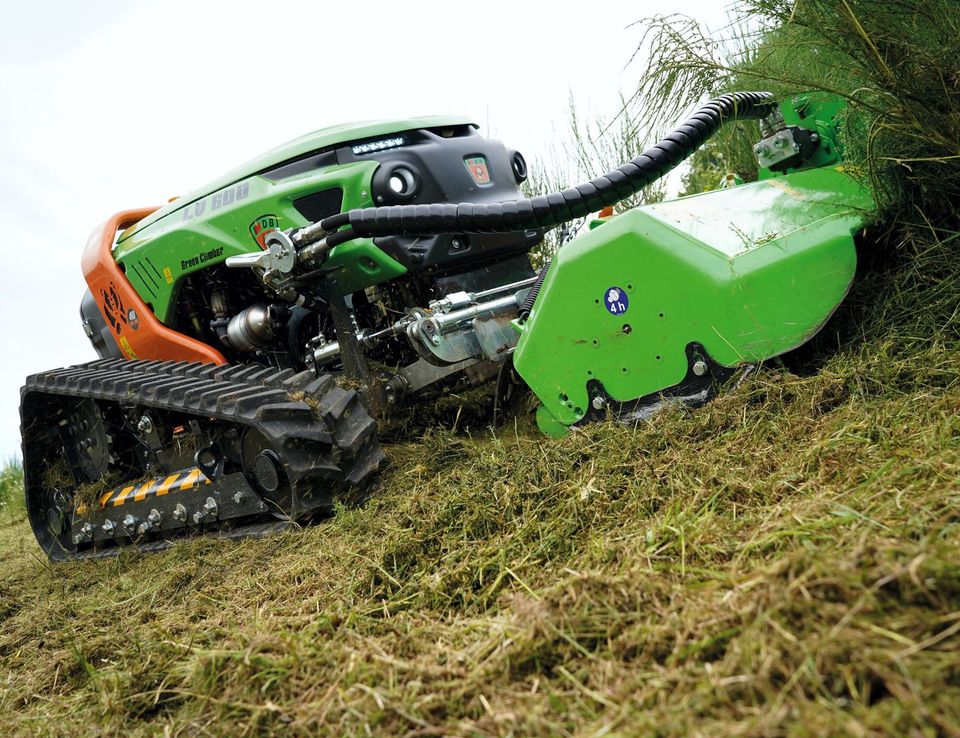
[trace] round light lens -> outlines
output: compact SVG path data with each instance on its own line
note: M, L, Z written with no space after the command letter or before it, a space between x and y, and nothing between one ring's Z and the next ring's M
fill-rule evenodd
M387 182L388 186L393 193L401 197L407 197L413 195L417 188L417 179L413 172L404 167L398 167L391 172Z

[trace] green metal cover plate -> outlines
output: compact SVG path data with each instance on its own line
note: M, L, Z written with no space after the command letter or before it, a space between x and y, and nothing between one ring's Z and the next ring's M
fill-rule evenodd
M876 207L869 191L837 167L802 170L781 177L634 209L579 237L557 253L515 350L513 364L544 405L539 417L544 430L556 430L579 421L587 411L587 381L596 378L617 401L632 400L677 385L687 373L686 345L698 341L715 361L729 367L771 358L803 344L819 330L845 296L855 271L856 256L853 237ZM610 308L605 300L613 288L626 298Z

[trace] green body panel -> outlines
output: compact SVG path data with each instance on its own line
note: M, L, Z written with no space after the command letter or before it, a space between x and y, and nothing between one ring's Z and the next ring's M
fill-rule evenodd
M698 341L715 361L727 367L774 357L802 344L817 332L843 299L854 275L856 260L853 238L875 206L870 193L836 166L802 170L762 181L634 209L598 226L558 251L513 355L516 369L544 404L537 416L542 429L554 435L581 419L587 410L587 381L596 378L616 401L629 401L678 384L688 372L687 345ZM611 314L604 301L610 287L625 291L629 303L621 314Z
M285 229L309 224L292 205L297 198L336 187L343 189L343 210L372 206L370 181L378 165L375 160L335 165L274 181L257 174L285 162L347 143L420 128L468 124L468 118L436 116L423 118L342 125L316 131L270 151L182 198L177 199L127 230L120 237L114 254L130 282L163 323L174 322L175 300L183 276L221 263L229 256L256 251L260 248L252 229L257 220L272 215L271 226ZM407 270L374 245L370 239L358 239L333 249L325 266L338 270L338 284L344 294L395 278Z
M352 141L389 135L395 133L422 128L472 124L470 119L457 116L429 116L417 118L395 120L365 121L331 126L304 135L272 149L234 169L193 192L176 199L130 229L124 235L132 234L200 199L238 183L279 164Z

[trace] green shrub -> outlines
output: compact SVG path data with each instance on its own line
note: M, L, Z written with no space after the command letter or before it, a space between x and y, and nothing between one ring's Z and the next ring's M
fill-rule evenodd
M711 39L696 21L675 16L648 19L643 45L650 53L630 109L640 125L654 126L666 119L675 120L692 101L733 89L768 89L782 97L808 90L826 90L842 96L850 102L845 141L848 158L869 177L884 206L888 223L955 222L960 194L960 15L953 0L742 0L725 39ZM735 165L743 160L743 142L732 133L719 137L717 147Z

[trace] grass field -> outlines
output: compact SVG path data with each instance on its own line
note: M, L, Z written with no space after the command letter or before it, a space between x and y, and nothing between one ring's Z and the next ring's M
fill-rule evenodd
M804 354L758 368L744 382L701 410L673 409L634 429L600 423L557 442L536 434L524 414L492 429L474 398L448 398L444 414L420 439L386 446L391 462L378 495L359 509L341 509L326 523L262 541L196 541L153 555L53 567L43 557L24 520L16 466L0 475L0 732L5 735L244 736L316 735L499 736L960 736L960 263L952 199L960 168L950 153L960 127L960 72L951 77L959 58L933 48L951 28L937 28L925 47L910 24L888 28L883 3L850 0L768 3L769 17L819 27L806 13L833 7L848 31L851 49L868 48L862 68L889 66L893 87L928 68L906 62L942 54L936 136L908 138L913 164L891 155L890 120L907 129L919 103L908 95L866 95L895 101L863 144L867 164L896 163L885 219L865 239L861 274L842 311ZM886 8L910 8L930 27L949 3L902 2ZM888 50L904 37L920 50L905 61Z
M952 243L927 244L915 267L873 274L862 281L840 321L839 343L808 377L769 365L704 410L668 413L637 429L599 425L555 443L518 421L491 431L475 421L472 433L437 428L415 443L388 447L392 465L375 500L302 532L260 541L190 543L161 554L53 567L41 556L16 501L4 508L0 525L0 720L13 735L703 735L958 735L960 711L960 358L957 352L960 270L946 267Z

